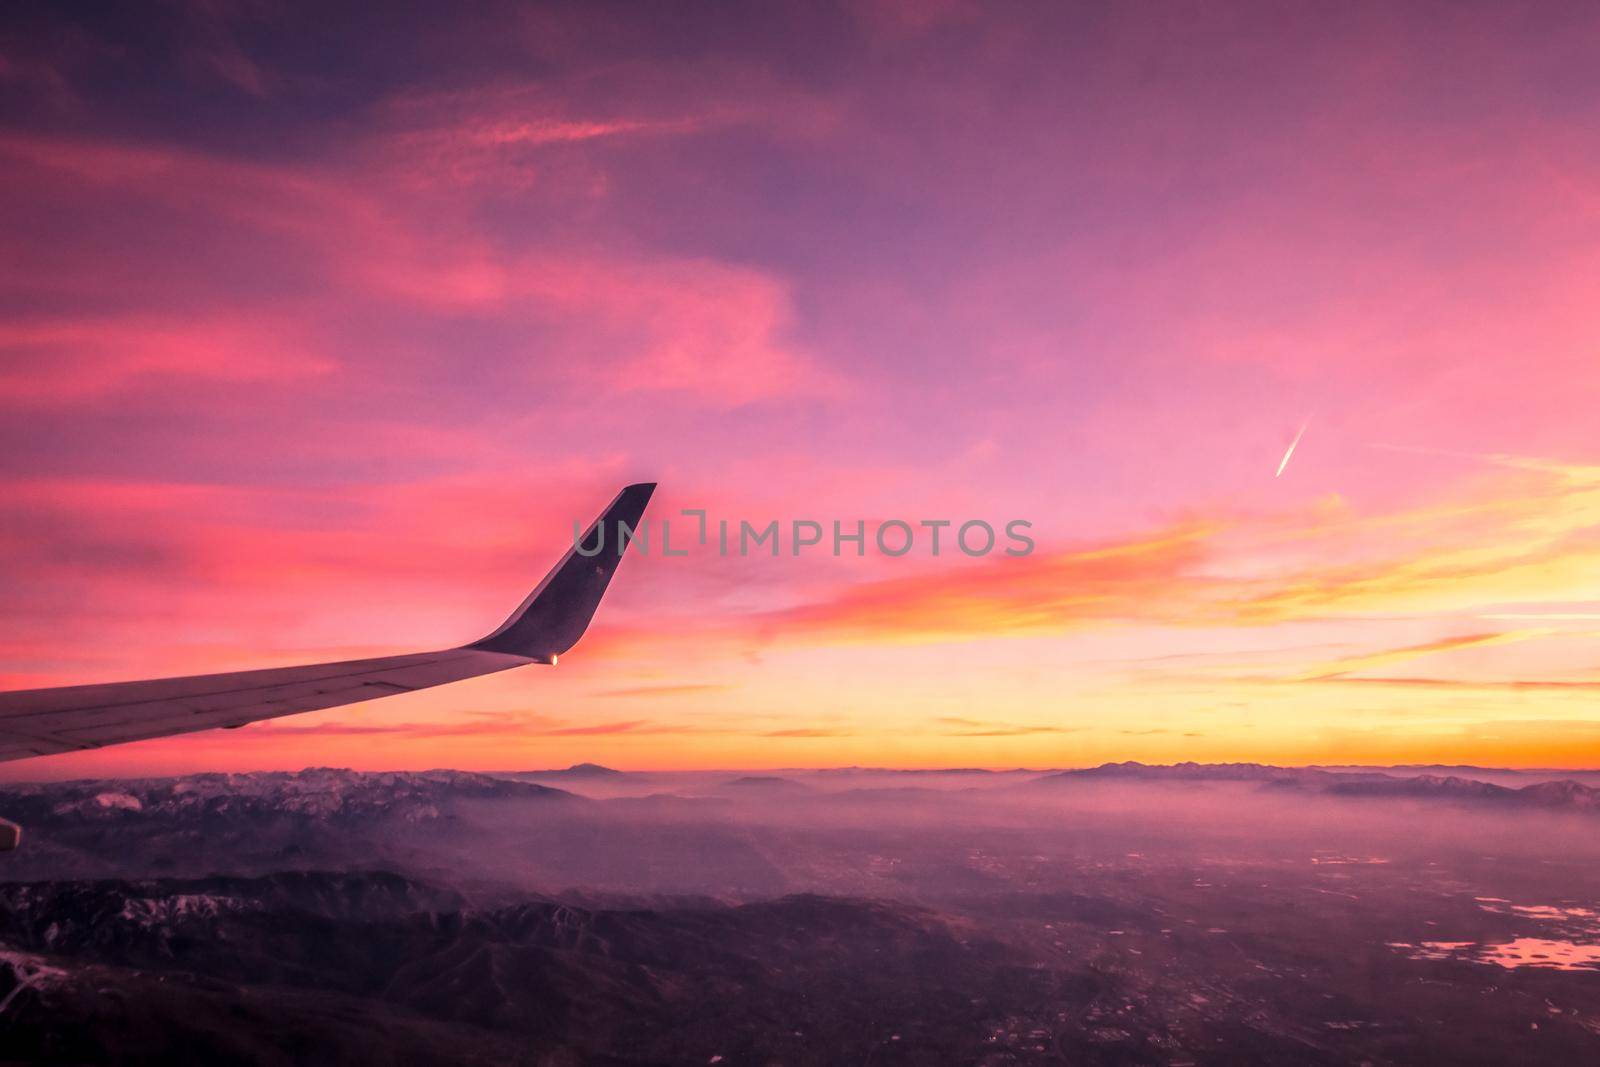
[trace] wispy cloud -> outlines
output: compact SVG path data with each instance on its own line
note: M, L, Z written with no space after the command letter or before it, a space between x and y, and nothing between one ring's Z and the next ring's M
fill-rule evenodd
M334 722L291 723L275 720L247 728L258 732L275 736L388 736L428 738L476 737L576 737L624 734L676 734L705 732L708 728L642 719L587 723L517 712L466 712L441 721L419 722Z
M595 696L618 698L657 697L726 691L737 687L728 684L712 683L684 683L678 684L643 685L598 690Z
M855 736L857 732L843 728L807 727L795 727L762 732L758 736L773 738L837 738Z
M1501 692L1580 692L1600 690L1600 679L1512 679L1506 680L1427 677L1385 677L1369 676L1353 677L1339 676L1317 680L1331 683L1391 687L1402 687L1488 693Z
M943 732L945 736L964 737L1016 737L1045 734L1064 734L1082 731L1087 727L1049 724L1024 724L960 717L942 716L933 720L946 728Z
M1186 524L1125 540L1016 558L996 558L907 577L865 582L844 588L828 599L776 613L763 620L770 628L789 634L814 635L827 639L909 641L1062 632L1092 623L1153 617L1177 612L1185 601L1195 599L1207 582L1192 575L1192 570L1206 557L1210 526Z
M1284 513L1223 513L1084 547L1045 549L1021 559L992 559L844 587L829 596L763 619L776 632L849 642L930 641L1056 633L1133 623L1222 628L1391 614L1448 616L1507 600L1568 599L1600 572L1600 539L1592 528L1600 509L1600 468L1531 463L1510 483L1489 483L1461 501L1361 514L1343 505ZM1530 631L1476 635L1468 643L1509 643L1539 636ZM1426 645L1395 656L1426 655ZM1354 663L1330 670L1361 670Z
M273 736L301 737L326 736L332 737L391 736L438 738L489 736L520 736L550 734L557 720L518 713L463 713L453 719L435 722L360 722L336 721L314 722L274 720L245 727L254 733Z
M1337 660L1310 668L1294 677L1293 681L1312 681L1338 678L1374 668L1436 654L1474 648L1517 643L1550 635L1548 630L1525 630L1461 635L1415 645L1373 652Z

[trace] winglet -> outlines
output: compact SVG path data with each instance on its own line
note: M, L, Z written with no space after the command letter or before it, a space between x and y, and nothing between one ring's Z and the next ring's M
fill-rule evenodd
M4 819L0 819L0 851L8 851L16 849L20 843L22 830L19 826Z
M636 530L656 483L642 483L626 486L508 619L492 633L466 648L514 654L550 664L576 644L585 632L622 556L620 524Z

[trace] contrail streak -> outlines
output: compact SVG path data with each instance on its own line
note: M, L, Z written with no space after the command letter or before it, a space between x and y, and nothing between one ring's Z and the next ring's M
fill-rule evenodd
M1280 461L1274 477L1281 477L1295 450L1305 433L1310 421L1309 417L1302 425Z

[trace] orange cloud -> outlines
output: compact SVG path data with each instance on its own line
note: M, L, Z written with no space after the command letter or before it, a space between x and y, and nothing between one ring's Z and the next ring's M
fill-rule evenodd
M338 720L288 724L278 720L245 728L264 738L314 736L378 736L382 735L424 738L518 736L550 733L555 720L516 713L459 713L449 720L436 722L355 722Z
M1018 724L950 716L941 716L933 720L944 726L957 728L945 731L944 736L965 737L1019 737L1040 734L1061 734L1078 732L1087 728L1082 726L1073 726Z
M1420 677L1346 677L1317 678L1316 681L1379 686L1427 688L1445 690L1493 692L1586 691L1600 689L1600 680L1552 680L1530 679L1504 680L1472 680Z
M646 685L609 689L598 691L595 695L603 697L637 698L724 691L734 687L724 684L700 683L685 683L683 684Z
M1223 514L1084 548L1041 550L1027 557L960 560L913 576L860 583L761 620L774 633L832 641L932 641L1054 633L1137 622L1190 627L1234 627L1378 614L1451 616L1503 601L1532 602L1600 594L1600 469L1552 465L1533 467L1509 483L1489 483L1464 502L1363 515L1339 507L1276 515ZM1529 640L1540 632L1525 631L1446 639L1436 648L1423 646L1378 655L1402 659L1452 647ZM1363 668L1354 663L1328 669L1343 673Z
M762 732L759 736L771 738L838 738L854 736L854 731L836 728L797 727Z
M449 718L436 721L369 722L340 720L290 724L274 721L247 728L264 739L305 736L387 736L425 738L490 737L576 737L624 734L672 734L708 732L707 728L647 720L631 720L600 723L579 723L571 720L518 712L452 712Z
M1128 540L1023 557L991 557L979 562L956 560L939 570L911 577L880 580L848 587L828 599L772 614L761 620L768 629L788 635L815 635L827 640L920 641L1064 631L1096 622L1136 619L1176 612L1211 583L1192 577L1192 568L1204 559L1212 526L1186 524Z
M1317 666L1295 676L1294 681L1313 681L1339 678L1376 667L1438 653L1470 648L1513 643L1530 640L1547 635L1549 631L1536 630L1471 634L1446 638L1435 641L1346 658Z
M631 720L626 721L560 728L542 732L552 736L582 736L641 732L652 725L648 720Z

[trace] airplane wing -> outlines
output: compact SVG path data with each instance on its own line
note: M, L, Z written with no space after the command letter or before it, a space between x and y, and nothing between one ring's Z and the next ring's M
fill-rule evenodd
M635 530L655 486L643 483L626 486L503 625L478 642L447 650L312 665L168 679L125 682L0 693L0 761L67 752L221 727L236 728L255 721L318 710L439 685L535 663L554 664L584 633L621 559L620 522ZM0 823L0 851L6 847L9 824Z

